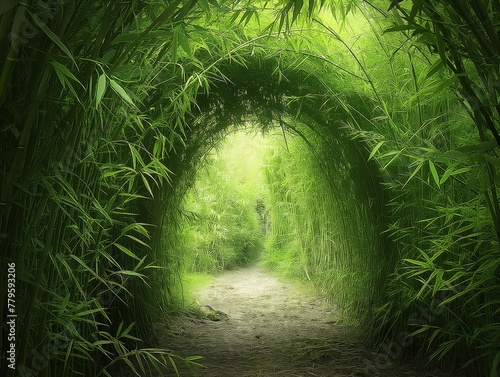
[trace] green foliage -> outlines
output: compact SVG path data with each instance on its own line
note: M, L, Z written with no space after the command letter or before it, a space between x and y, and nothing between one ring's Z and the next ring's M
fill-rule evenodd
M157 121L153 109L160 96L153 96L155 78L162 68L153 66L151 55L169 60L168 55L157 54L163 45L172 46L168 39L148 38L148 32L167 33L190 12L194 19L202 15L191 2L176 2L167 7L136 1L124 3L88 1L76 1L69 4L58 2L12 2L12 7L2 8L0 24L2 56L10 57L0 65L0 101L2 116L0 224L2 249L1 265L15 261L17 274L16 294L18 299L16 310L20 323L16 332L17 366L22 375L57 376L105 374L116 361L137 362L136 370L164 365L175 369L169 361L170 352L148 348L154 341L155 322L167 315L175 298L164 294L167 286L172 294L177 281L167 255L161 253L159 233L153 225L160 222L164 211L158 191L170 183L171 171L165 166L168 141L173 139L166 126ZM2 358L2 375L9 376L16 373Z
M41 376L96 375L121 362L140 374L145 368L166 365L175 373L174 354L153 348L156 321L165 321L179 303L182 261L197 254L179 251L185 239L207 238L194 244L200 251L215 242L225 255L216 262L221 267L243 259L228 252L257 244L259 226L249 188L236 189L215 169L217 194L222 193L226 207L203 185L190 194L192 199L208 199L198 209L200 222L182 232L186 211L180 207L205 155L227 134L251 123L267 131L274 128L290 136L284 144L276 144L269 168L271 229L269 261L312 280L333 299L342 301L346 311L364 317L372 345L410 332L414 342L403 353L466 363L481 374L498 375L499 322L498 318L500 211L498 194L499 54L497 1L312 1L288 0L275 9L268 3L212 1L126 1L8 1L0 5L0 57L0 124L0 229L2 282L6 281L6 263L16 262L16 312L22 324L17 329L18 368L22 373ZM2 376L14 374L2 358ZM221 221L215 234L210 215ZM45 355L42 362L33 361L33 354Z
M286 275L310 280L331 302L338 303L343 310L345 323L359 324L368 314L374 302L378 301L385 284L385 278L394 261L385 248L386 239L380 235L384 225L383 190L371 186L371 172L348 164L338 156L347 153L351 159L356 158L356 146L334 140L323 140L307 134L307 143L296 135L288 135L284 140L281 135L276 136L274 148L270 149L266 166L266 174L269 190L270 233L266 245L267 251L264 262L268 266L282 271Z
M181 251L185 270L189 272L219 272L223 270L245 265L257 259L263 247L263 233L256 207L262 193L261 183L262 179L259 173L258 143L263 141L259 138L253 140L240 133L228 138L217 154L208 156L204 167L198 174L194 187L187 193L184 206L185 220L181 225L183 238Z
M418 44L403 44L398 52L388 51L389 66L366 59L366 68L380 96L380 114L372 118L370 131L366 126L353 126L354 134L366 141L371 148L370 157L378 162L385 175L386 186L391 190L391 223L387 231L396 242L400 261L390 279L386 291L386 296L372 320L372 342L378 344L387 339L397 339L400 334L411 334L412 346L403 346L402 353L426 355L433 360L449 360L456 365L471 365L481 376L491 371L498 344L498 321L494 320L499 305L494 293L499 288L498 271L499 251L494 216L489 196L496 197L496 189L491 180L495 175L488 161L496 161L495 142L485 141L475 133L467 113L452 93L458 83L453 74L437 69L430 54L422 50ZM379 33L387 27L382 20L379 24L372 24L379 46L402 43L403 36ZM392 83L394 91L387 90L387 83Z
M197 297L194 293L199 289L203 288L209 285L213 281L215 280L215 275L207 273L184 273L182 277L183 286L184 292L184 298L186 302L191 303L195 301Z

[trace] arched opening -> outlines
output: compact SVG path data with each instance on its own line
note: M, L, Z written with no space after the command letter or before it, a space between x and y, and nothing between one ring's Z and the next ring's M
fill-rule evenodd
M270 229L268 190L266 186L264 166L267 162L266 156L269 139L267 135L247 129L227 135L225 139L205 157L201 167L197 170L194 183L187 193L182 204L182 218L179 226L182 230L182 241L179 242L181 249L179 253L182 259L183 269L186 273L206 273L215 274L251 264L262 258L266 235Z
M387 198L377 166L368 161L368 155L363 143L349 137L344 126L351 120L362 121L362 114L371 112L369 103L362 97L339 91L337 104L332 103L330 112L320 113L316 110L324 103L323 84L308 71L295 69L275 60L261 61L256 59L243 67L232 64L218 66L224 73L227 81L211 91L209 96L199 96L197 103L199 113L193 121L190 136L181 155L186 170L177 172L179 194L175 189L165 195L175 194L179 202L192 183L196 170L206 154L229 133L241 127L248 127L249 121L264 132L274 131L284 136L282 148L288 149L289 157L284 153L276 153L276 169L268 172L275 181L288 178L296 181L299 190L311 190L308 203L299 203L293 194L293 188L273 187L275 199L294 208L294 214L282 229L275 229L276 247L294 247L303 251L303 275L323 282L322 289L342 285L352 288L343 292L344 297L357 312L355 316L364 316L372 304L380 299L380 289L396 260L383 233L387 220ZM176 240L174 234L177 230L176 211L165 211L172 218L165 221L166 226L173 223L174 229L166 230L171 236L167 239ZM315 249L324 251L333 265L318 268L315 258L323 258L314 253ZM304 221L308 222L308 233L294 239L289 233L296 234L295 226ZM304 176L291 176L298 159L303 161ZM321 274L339 268L337 281L330 281ZM271 212L276 224L285 217L276 205ZM275 70L279 63L286 80L268 74ZM316 182L309 189L301 179L307 177ZM288 166L277 160L290 158ZM344 108L344 104L356 110L355 114ZM286 103L290 97L294 99L292 103ZM355 277L355 271L360 271L360 275ZM166 202L173 203L170 197Z
M245 166L245 158L258 163L249 145L251 137L240 131L232 132L223 140L233 139L231 146L222 141L215 167L202 164L196 175L203 177L201 185L197 179L188 191L189 205L182 205L180 227L182 235L173 248L178 250L183 270L198 272L219 272L216 281L202 273L182 276L185 298L190 320L176 320L171 338L159 340L183 356L200 355L208 369L204 372L207 376L224 374L234 376L247 372L258 373L329 373L345 369L340 360L349 359L351 371L363 372L366 367L362 362L352 363L354 354L357 361L366 352L358 343L352 328L343 325L360 325L375 300L379 300L386 275L371 272L391 269L390 264L375 255L378 235L375 226L363 212L345 211L353 205L350 200L363 207L356 199L337 194L353 175L345 172L344 163L322 150L302 133L276 125L268 128L263 137L271 139L266 148L259 148L262 172L265 176L265 193L245 190L242 186L249 183L237 172L225 169L242 170L248 178L252 166ZM276 274L278 270L289 279L309 281L307 293L298 291L296 286L275 278L255 265L255 247L263 247L257 208L259 198L267 216L267 243L262 257L266 269ZM339 348L350 349L350 356L332 351ZM200 293L199 281L210 282ZM327 173L333 169L341 170L337 176ZM191 373L181 365L177 365L183 373ZM316 296L322 291L323 301ZM170 233L167 239L177 239Z

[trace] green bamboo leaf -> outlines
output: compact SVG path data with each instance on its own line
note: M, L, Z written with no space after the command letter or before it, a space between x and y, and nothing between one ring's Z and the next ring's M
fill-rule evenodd
M433 296L435 296L437 292L444 284L443 275L444 277L444 270L440 269L438 269L436 274L435 275L435 281L432 292Z
M422 261L411 259L402 259L407 262L418 266L423 268L424 269L430 269L431 266L427 263Z
M100 282L106 285L107 285L107 282L100 276L91 268L80 258L74 254L70 254L69 257L73 259L77 262L88 272L92 275Z
M368 158L368 160L371 160L376 153L379 149L385 142L386 141L380 141L373 149L370 154Z
M146 369L145 368L143 360L142 362L142 357L145 356L145 359L150 358L150 362L152 362L158 372L162 372L161 371L157 365L156 366L158 360L153 356L149 354L146 353L145 355L142 353L138 353L140 352L136 353L136 359L141 371L144 373L146 373ZM140 341L140 339L135 338L135 339ZM124 336L127 338L128 338L128 336Z
M126 270L120 270L119 273L120 275L124 275L128 276L137 277L143 279L145 278L145 275L137 272L136 271Z
M394 151L392 152L386 153L381 156L381 158L387 157L392 155L393 156L382 168L383 172L389 166L398 158L400 157L401 151Z
M465 167L467 168L461 168L454 171L453 171L451 175L457 175L465 173L471 171L471 168Z
M394 150L387 152L381 155L380 158L383 158L391 156L398 156L403 152L398 150L397 150Z
M104 178L111 177L123 172L125 170L116 170L114 171L110 171L106 172L101 176Z
M440 187L440 181L438 173L434 164L430 159L429 162L429 167L434 180L437 186Z
M124 236L127 237L140 244L146 247L150 248L150 246L145 242L141 240L134 236L130 235L129 236L128 234Z
M447 79L443 79L441 78L435 81L437 85L432 89L433 93L437 94L438 93L445 89L449 89L454 87L452 86L455 85L457 80L456 76L454 76Z
M131 153L133 167L134 171L140 170L144 168L146 166L139 152L133 145L129 143L128 146ZM139 164L139 170L138 167L138 162Z
M425 260L432 269L434 269L434 265L433 260L424 250L420 249L419 250L420 254L424 257Z
M110 340L100 340L93 342L92 345L97 346L108 345L112 344L112 341Z
M76 82L81 86L84 88L84 87L80 81L74 76L72 72L70 72L68 68L61 64L56 61L52 60L50 63L54 68L56 72L56 73L60 73L66 77Z
M109 79L110 84L113 89L127 102L132 105L135 106L135 105L132 100L126 92L115 80L111 79Z
M180 375L178 369L178 368L174 359L169 355L168 354L168 358L170 362L170 363L176 374L176 376L179 376Z
M84 317L89 315L98 313L102 314L103 309L101 308L97 308L93 309L89 309L82 311L77 311L79 312L74 314L78 317Z
M131 358L125 357L124 358L123 356L122 361L126 363L129 368L138 376L142 375L137 371L137 370L135 366L130 359ZM119 350L117 346L120 344L117 340L114 344L119 354L125 354L125 350Z
M54 61L49 62L53 67L64 89L68 86L68 87L75 97L80 104L81 102L77 93L71 82L68 80L72 80L83 86L80 82L66 67L59 63Z
M310 0L308 4L308 11L307 15L310 16L312 16L316 3L315 1L311 0Z
M285 22L286 19L288 25L288 13L291 9L294 3L293 0L289 0L288 2L283 8L281 12L279 26L278 25L278 30L281 31Z
M197 4L198 4L203 11L209 15L210 13L210 8L207 0L198 0Z
M69 50L60 39L57 35L52 32L38 17L37 15L28 11L37 25L58 47L71 59L75 66L77 66L76 62L73 56Z
M483 191L485 191L489 190L490 184L490 178L486 171L484 170L480 170L479 179L480 184Z
M135 259L140 261L141 259L129 249L118 243L114 242L113 245L115 246L121 251L127 255Z
M440 183L441 185L445 183L449 177L453 175L454 170L457 164L453 164L449 166L443 175L440 180Z
M192 56L192 52L190 46L188 38L183 28L179 27L178 28L178 35L177 33L179 44L184 51L188 56Z
M247 10L246 10L241 18L239 22L245 26L250 22L253 16L259 17L256 15L258 14L256 10L252 8L251 8Z
M423 163L420 163L414 170L407 180L403 186L403 189L408 183L408 182L419 172L423 165Z
M429 68L429 70L426 75L425 78L426 79L430 78L432 76L442 69L444 67L443 62L441 59L437 59Z
M121 234L122 236L129 232L131 230L133 230L149 238L149 233L145 227L142 224L138 223L132 223L123 228Z
M57 259L59 263L63 265L66 270L68 275L74 283L77 289L82 295L82 296L85 295L82 287L79 280L78 279L75 275L74 273L74 269L69 266L69 265L62 255L57 255Z
M154 198L154 195L150 185L147 178L144 174L141 174L141 177L143 182L145 186L152 198Z
M414 22L415 16L421 12L421 11L423 0L414 0L412 6L408 20L408 24L413 24Z
M439 328L436 326L426 325L422 325L421 327L410 334L411 337L413 337L426 332L432 329Z
M484 159L497 167L500 167L500 159L498 158L485 153L486 154L483 154Z
M64 339L69 341L64 343L68 344L67 345L67 347L64 360L64 370L68 370L69 366L71 363L71 359L73 355L73 351L75 339L74 337L70 337L72 338L68 338Z
M418 279L423 283L421 288L417 294L416 296L417 298L422 296L425 292L427 288L431 285L432 279L433 281L438 274L439 270L433 270L430 275L426 280L422 279Z
M402 24L404 25L399 25L388 28L383 31L383 33L394 32L404 31L413 30L426 30L421 27L417 25L413 24Z
M297 18L298 17L303 6L303 0L295 0L295 1L293 5L293 11L292 22L294 22Z
M121 331L123 327L124 322L122 321L121 321L116 331L116 337L119 338L121 333Z
M177 62L178 58L179 37L179 35L178 28L175 28L174 31L173 37L170 49L171 49L171 55L172 55L171 59L174 63Z
M438 31L436 34L436 41L438 52L439 54L443 65L445 66L447 65L446 50L446 45L444 40L442 36Z
M95 105L96 103L96 108L98 107L104 95L106 88L107 78L105 74L104 73L99 76L99 77L96 89L96 97Z
M432 359L436 358L439 360L443 359L452 349L456 346L460 339L453 339L444 342L440 344L438 348L430 357Z

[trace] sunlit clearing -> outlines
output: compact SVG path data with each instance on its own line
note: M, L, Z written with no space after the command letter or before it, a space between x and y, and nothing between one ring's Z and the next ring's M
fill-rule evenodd
M219 272L223 270L245 265L256 260L262 251L264 239L263 230L263 220L259 209L264 201L265 190L263 168L263 158L267 143L266 138L259 134L240 131L228 136L224 142L207 156L204 165L198 172L194 186L189 190L184 200L182 232L183 265L186 272Z

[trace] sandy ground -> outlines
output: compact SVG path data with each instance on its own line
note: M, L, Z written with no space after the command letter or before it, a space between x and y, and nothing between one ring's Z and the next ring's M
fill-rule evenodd
M395 363L385 355L378 355L363 348L349 333L347 328L339 324L340 314L336 309L329 306L320 298L306 293L293 284L280 281L257 266L223 273L212 285L197 292L198 302L208 318L183 318L174 323L171 334L160 346L169 348L184 357L195 355L203 356L204 368L196 367L189 368L179 363L180 376L229 377L255 377L259 376L280 377L310 376L361 377L375 376L400 377L426 377L441 376L418 366Z

